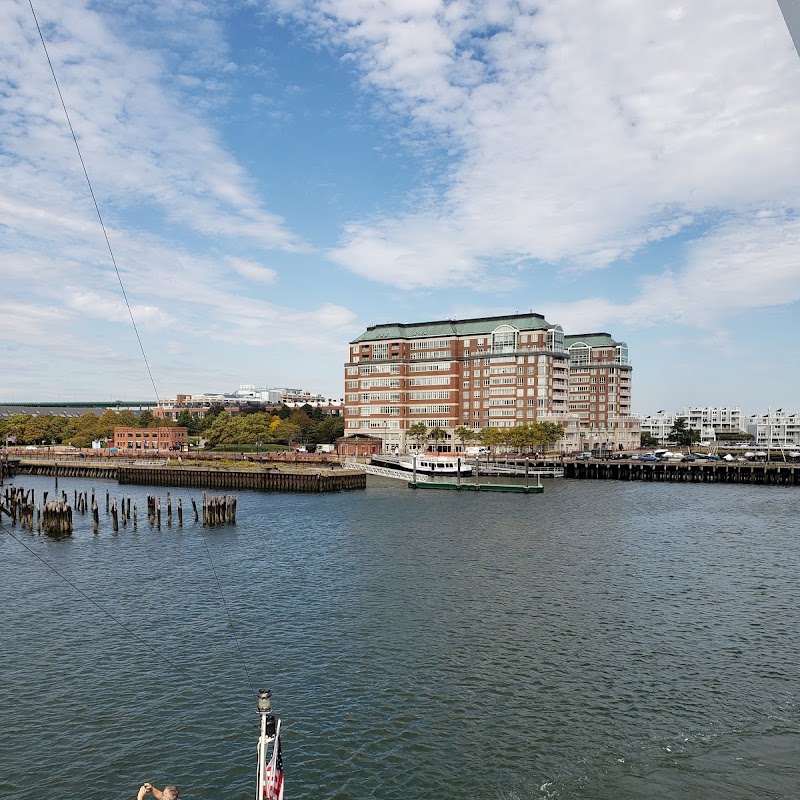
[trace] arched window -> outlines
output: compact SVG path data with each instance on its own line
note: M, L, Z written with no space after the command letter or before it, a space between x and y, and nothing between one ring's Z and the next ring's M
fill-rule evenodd
M563 352L564 348L564 335L562 327L557 325L547 331L548 340L548 350L555 352Z
M492 353L514 352L517 348L517 341L518 331L513 327L506 325L501 325L492 332Z
M578 342L570 346L568 351L570 356L570 362L571 366L577 366L588 365L590 362L590 358L591 350L590 346L582 342Z

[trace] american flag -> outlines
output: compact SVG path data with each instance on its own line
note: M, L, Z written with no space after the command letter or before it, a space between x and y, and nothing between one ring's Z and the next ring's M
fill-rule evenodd
M282 752L281 747L280 736L278 736L273 752L272 758L266 769L266 779L264 789L264 797L267 800L284 800L283 773Z

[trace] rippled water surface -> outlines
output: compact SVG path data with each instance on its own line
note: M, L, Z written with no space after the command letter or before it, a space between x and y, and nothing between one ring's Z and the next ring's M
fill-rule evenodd
M256 733L253 689L269 686L283 721L287 798L381 798L595 798L800 798L800 489L565 481L547 483L542 496L410 491L401 483L375 481L366 492L323 496L239 494L237 526L202 532L194 523L155 530L141 520L146 490L95 482L101 506L101 531L94 536L88 518L79 518L74 536L59 542L15 528L0 531L0 798L132 799L140 782L178 783L185 798L252 798ZM106 490L139 503L139 526L114 533L104 511ZM53 493L53 479L26 478L19 484ZM62 490L91 489L92 483L61 480ZM191 491L175 489L188 507Z

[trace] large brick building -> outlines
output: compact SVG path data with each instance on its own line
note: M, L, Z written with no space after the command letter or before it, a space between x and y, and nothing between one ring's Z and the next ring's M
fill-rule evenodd
M564 449L635 447L630 414L630 368L625 344L613 341L607 333L565 337L562 327L548 323L542 315L530 313L510 316L371 326L351 343L345 370L345 434L366 433L382 438L385 451L405 451L411 444L407 429L421 421L429 428L440 427L447 432L451 447L457 449L452 435L455 428L511 427L538 421L560 421L565 427Z

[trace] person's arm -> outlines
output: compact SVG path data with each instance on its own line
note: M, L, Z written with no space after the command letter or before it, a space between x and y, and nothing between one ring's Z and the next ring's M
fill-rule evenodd
M151 784L146 782L140 788L137 796L137 800L144 800L145 797L148 791L152 793L157 800L161 800L162 796L162 791L158 789Z

